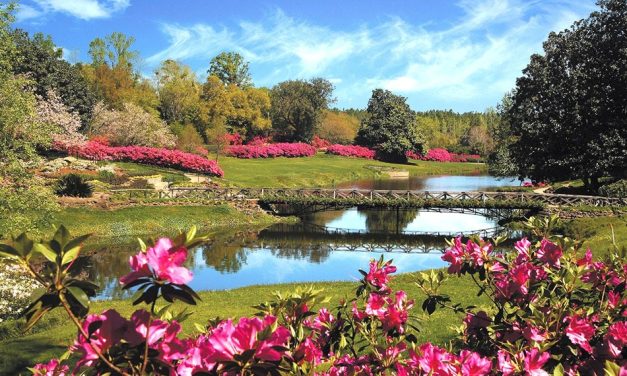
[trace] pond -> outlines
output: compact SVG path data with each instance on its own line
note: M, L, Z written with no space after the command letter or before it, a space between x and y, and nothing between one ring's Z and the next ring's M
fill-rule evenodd
M483 212L437 212L416 209L400 210L383 210L350 208L342 210L331 210L304 215L300 224L293 225L279 224L261 230L235 229L214 238L208 243L191 250L188 265L194 273L194 280L189 284L197 291L227 289L259 284L340 280L356 280L360 278L358 268L366 268L370 259L386 252L386 258L393 258L401 273L446 266L441 258L445 245L444 239L458 234L496 227L500 219ZM515 179L500 180L487 176L440 176L439 177L361 181L350 183L355 187L386 189L405 189L467 191L521 184ZM98 298L121 298L129 295L120 289L117 279L128 272L128 257L136 252L136 245L130 244L122 246L100 246L93 255L82 260L90 277L103 287Z

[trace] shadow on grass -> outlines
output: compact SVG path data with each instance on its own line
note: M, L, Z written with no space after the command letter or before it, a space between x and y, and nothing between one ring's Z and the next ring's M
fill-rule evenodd
M26 338L14 339L0 343L0 375L30 375L30 372L25 368L30 367L39 362L46 361L54 357L58 357L67 350L67 346L62 346L50 339L42 338L30 338ZM33 354L38 354L35 359L31 358Z

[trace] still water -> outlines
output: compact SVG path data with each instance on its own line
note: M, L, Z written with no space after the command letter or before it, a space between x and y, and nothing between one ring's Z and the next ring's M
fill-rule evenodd
M441 252L445 246L444 239L455 234L496 227L498 218L473 213L443 213L412 209L400 211L350 208L345 210L331 210L303 216L300 225L275 225L262 230L236 229L216 237L210 242L191 250L187 266L194 272L194 278L190 285L197 290L221 290L259 284L359 279L358 268L366 268L371 257L378 258L380 253L386 253L388 258L393 258L400 272L407 272L442 267ZM450 176L420 178L359 181L344 186L351 187L386 189L415 189L437 191L469 191L509 185L520 185L519 181L512 179L500 180L487 176ZM82 260L90 277L102 287L99 298L118 298L129 295L119 288L118 278L128 272L128 258L137 251L133 243L126 245L100 245L92 256Z

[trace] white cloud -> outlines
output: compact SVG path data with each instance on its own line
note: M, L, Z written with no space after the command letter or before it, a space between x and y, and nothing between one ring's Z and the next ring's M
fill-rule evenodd
M558 30L587 15L593 7L592 0L574 3L566 0L463 0L457 4L463 13L458 19L447 19L437 23L411 24L400 16L390 17L375 25L363 24L350 30L339 30L290 17L279 10L259 21L240 21L233 26L163 24L162 29L169 41L168 47L148 58L147 63L154 65L167 58L189 60L200 71L206 70L209 60L221 51L228 50L240 52L251 62L251 70L258 85L270 85L286 79L320 76L333 78L340 106L363 106L373 87L384 87L409 97L409 103L420 109L422 102L457 103L463 109L479 109L476 104L493 105L515 84L515 79L526 65L531 54L540 51L542 42L551 30Z
M103 18L107 18L117 12L122 11L130 5L130 0L33 0L37 7L24 4L20 5L20 10L18 13L18 20L21 21L37 18L50 13L62 13L84 20Z

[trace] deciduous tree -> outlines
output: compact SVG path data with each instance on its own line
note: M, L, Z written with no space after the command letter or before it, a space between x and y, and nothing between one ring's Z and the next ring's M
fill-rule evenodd
M249 73L249 63L244 60L243 56L236 52L222 52L211 60L209 70L207 71L208 75L217 76L224 85L233 85L244 88L253 86L252 79Z
M332 94L334 87L329 81L321 78L315 78L308 81L302 80L291 80L282 82L273 87L270 94L271 102L271 113L272 125L276 140L292 142L310 142L321 122L324 112L333 101Z

